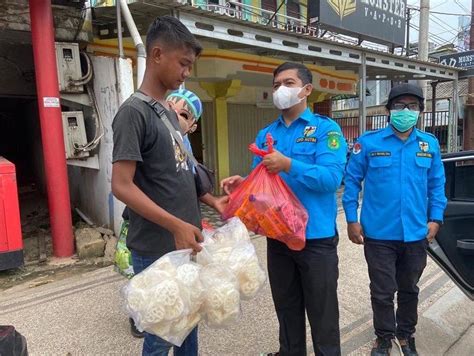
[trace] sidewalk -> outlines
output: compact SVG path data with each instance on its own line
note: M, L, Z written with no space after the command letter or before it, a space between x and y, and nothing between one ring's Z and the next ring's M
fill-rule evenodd
M130 336L128 320L121 306L120 289L127 281L112 270L111 266L52 283L32 288L27 283L7 290L0 295L0 324L12 324L27 338L30 355L140 355L142 341ZM474 311L471 303L430 259L420 284L420 317L417 340L420 355L474 355L473 336ZM373 337L367 272L362 248L349 242L345 233L346 227L341 213L338 220L341 237L339 246L340 268L339 293L343 355L368 355ZM241 320L231 328L223 330L212 330L200 326L200 345L201 355L249 356L278 350L278 327L268 283L257 298L243 303ZM254 237L253 240L262 263L266 265L266 243L263 237ZM313 352L308 328L308 341L309 355Z

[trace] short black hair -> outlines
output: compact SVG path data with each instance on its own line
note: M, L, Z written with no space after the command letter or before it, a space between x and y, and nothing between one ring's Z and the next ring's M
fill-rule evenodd
M273 75L275 77L280 73L284 71L289 70L296 69L297 71L298 78L303 82L303 85L310 84L312 84L313 80L313 77L311 71L304 65L300 63L288 62L286 62L280 65L274 70Z
M189 30L184 25L184 24L174 17L166 15L164 16L157 17L149 27L146 38L146 51L149 56L154 41L160 41L167 46L171 46L173 48L179 48L183 47L192 49L196 56L200 55L202 51L202 47Z

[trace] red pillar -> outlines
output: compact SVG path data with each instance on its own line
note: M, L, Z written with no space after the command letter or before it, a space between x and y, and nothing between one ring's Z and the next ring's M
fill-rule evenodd
M59 103L59 90L55 52L54 33L51 0L29 0L32 40L35 68L36 82L44 161L53 246L54 257L70 257L74 252L74 248L69 190L60 104Z

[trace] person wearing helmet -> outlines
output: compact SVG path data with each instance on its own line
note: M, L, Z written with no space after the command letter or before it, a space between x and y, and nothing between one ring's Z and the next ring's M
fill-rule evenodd
M178 90L171 92L166 99L172 109L175 109L183 135L191 134L196 130L198 121L202 115L203 109L202 103L198 96L192 91L185 89L178 89Z
M445 177L438 140L431 134L418 130L415 126L424 108L424 96L420 87L410 84L402 84L392 88L386 107L389 113L389 125L383 129L365 132L354 145L346 171L343 204L348 225L348 236L354 244L363 244L370 280L370 289L375 333L377 337L370 355L390 355L392 340L396 338L404 355L417 355L414 335L417 322L418 282L426 265L428 244L434 239L442 223L447 200L445 196ZM358 216L359 196L364 181L363 203L359 221ZM394 295L397 291L397 311L394 313Z
M171 92L166 99L170 106L176 113L183 137L183 141L188 151L192 153L192 147L188 135L193 133L197 128L197 123L201 116L203 111L202 103L199 97L193 92L184 88Z
M191 154L193 153L191 144L188 135L196 131L198 121L202 115L203 111L203 106L199 97L193 92L186 89L182 88L170 93L166 99L171 108L176 112L183 137L183 142L187 149ZM208 193L198 198L200 201L213 208L218 212L222 214L229 200L228 196L217 197L210 193ZM195 172L195 168L192 166L193 172Z

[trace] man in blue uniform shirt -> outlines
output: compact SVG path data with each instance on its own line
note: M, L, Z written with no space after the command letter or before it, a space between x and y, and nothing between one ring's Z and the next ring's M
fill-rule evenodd
M290 187L308 211L309 219L306 232L306 247L301 251L290 250L284 243L267 238L268 268L272 295L280 327L280 356L306 356L306 340L305 309L310 323L315 355L340 355L340 340L337 289L338 269L336 217L337 216L336 191L341 183L346 160L346 143L338 125L329 118L312 113L307 106L307 98L312 92L312 74L304 65L288 62L281 65L274 71L273 88L273 100L276 107L283 112L277 120L259 132L255 141L259 148L265 148L267 132L272 134L276 152L266 155L263 159L263 163L271 173L278 173ZM228 194L241 183L243 178L239 176L233 176L222 181L222 186ZM254 158L253 167L262 161L262 158Z
M390 111L388 128L365 133L354 146L346 171L343 204L348 225L349 240L357 244L364 244L364 251L368 266L375 333L377 337L371 355L389 355L393 338L397 337L404 355L417 355L414 336L417 319L418 289L417 284L426 265L428 243L435 237L442 223L446 200L444 189L445 177L438 140L432 135L418 130L415 126L424 107L424 99L422 89L410 84L403 84L392 88L386 108ZM358 197L365 179L360 225L357 212L359 206ZM395 316L393 300L397 291L398 308Z

